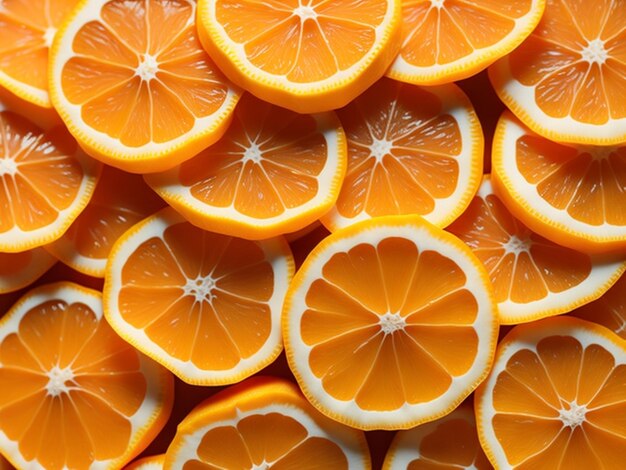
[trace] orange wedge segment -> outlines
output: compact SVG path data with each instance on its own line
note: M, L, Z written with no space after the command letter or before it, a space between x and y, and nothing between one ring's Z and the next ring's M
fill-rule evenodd
M385 457L383 470L450 470L460 468L470 468L476 470L488 470L492 468L479 444L473 410L469 407L462 405L449 414L436 421L425 424L409 430L399 431L394 438Z
M18 253L4 253L0 252L0 294L16 291L29 285L41 276L57 262L57 259L42 248L34 248L34 249Z
M158 454L160 455L155 455L141 458L124 467L124 470L163 470L163 467L165 459L165 454Z
M60 29L51 50L50 89L52 102L71 132L90 154L106 163L131 172L151 172L170 168L191 157L218 139L226 128L238 97L238 91L231 86L202 48L196 34L195 18L196 2L182 0L141 0L130 2L119 0L85 0L80 3Z
M89 204L61 238L46 246L47 250L67 265L84 274L95 277L104 277L105 268L110 249L118 238L128 229L136 223L165 206L164 201L146 185L141 176L126 173L106 165Z
M226 75L234 82L264 100L301 113L310 113L326 111L344 106L381 77L399 50L401 0L305 0L258 2L247 0L199 0L198 5L198 31L203 45Z
M483 153L483 137L480 124L469 100L456 85L423 88L398 82L384 78L348 105L337 111L348 140L348 166L339 197L332 211L322 218L324 224L334 230L368 218L387 215L418 214L437 226L446 226L462 213L477 190L482 173Z
M626 17L622 1L608 0L589 2L578 0L547 0L544 16L538 26L523 44L508 56L495 63L489 70L490 78L500 98L522 121L537 133L552 140L592 145L615 145L626 141L626 107L623 99L626 80L626 50L623 45L626 38Z
M112 248L106 270L104 290L104 308L106 317L118 334L141 351L167 367L186 382L198 385L220 385L239 381L271 363L282 350L280 315L285 292L294 272L294 263L288 244L281 238L255 242L203 231L186 221L170 207L138 223L121 236Z
M44 132L24 118L8 111L0 111L0 252L18 252L44 245L60 237L87 204L93 192L100 170L100 165L83 153L66 130L60 127Z
M626 180L626 145L610 147L587 146L555 143L534 133L506 111L499 121L494 138L492 161L492 181L498 194L511 212L532 230L557 243L583 252L603 252L622 251L626 246L626 194L624 187Z
M170 413L173 401L173 381L170 373L142 355L118 337L103 319L101 297L99 292L68 282L39 286L22 297L0 321L0 450L17 468L44 468L54 470L66 468L119 468L143 450L163 427Z
M326 468L336 470L360 469L369 470L371 466L369 453L364 433L337 423L318 413L304 398L295 384L282 379L267 377L257 377L232 386L201 403L179 424L176 435L166 451L164 470L209 468L232 469L259 469L263 468L282 469Z
M475 394L475 408L480 441L486 454L495 468L520 469L566 469L570 470L617 469L622 466L626 455L626 437L623 419L626 401L623 391L626 387L626 343L611 331L599 325L570 317L555 317L515 327L499 344L493 369Z
M404 0L403 4L402 21L402 45L399 53L387 72L388 76L401 81L423 85L434 85L448 83L467 78L479 72L517 47L531 33L538 23L544 11L546 0L509 0L505 2L490 0Z
M48 82L47 78L49 49L59 26L77 4L77 0L5 0L0 7L0 86L32 104L46 108L52 108L48 91Z
M465 213L460 216L447 230L456 235L467 244L486 267L493 283L498 304L498 317L502 324L516 324L571 311L575 307L585 304L601 296L621 275L626 269L624 257L617 258L596 257L558 245L533 232L511 214L494 191L489 176L486 176L476 196Z
M346 166L346 139L340 123L333 112L311 115L302 115L263 102L247 93L236 108L234 121L220 141L178 167L162 173L146 175L146 181L164 199L194 224L207 230L250 239L262 239L299 230L314 222L332 207L338 196Z
M364 221L332 233L310 252L289 288L283 314L283 331L288 362L304 393L312 404L324 414L338 421L360 429L406 429L438 418L450 412L469 394L488 373L495 348L498 327L492 289L486 270L465 244L452 235L431 225L418 216L385 216Z

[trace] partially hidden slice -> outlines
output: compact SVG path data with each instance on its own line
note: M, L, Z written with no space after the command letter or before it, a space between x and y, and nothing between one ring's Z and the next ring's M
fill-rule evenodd
M499 343L493 370L474 395L478 432L483 449L496 469L552 469L556 470L621 469L626 455L626 425L623 418L626 411L626 342L605 327L574 318L562 316L517 326Z
M34 249L18 253L4 253L0 252L0 294L16 291L29 285L41 276L57 262L56 258L50 254L43 248L39 247Z
M533 232L511 214L494 192L489 176L485 176L478 193L468 208L447 230L456 235L467 244L487 268L495 290L500 324L516 324L568 312L601 296L626 271L626 256L616 257L597 257L558 245Z
M386 454L382 470L450 470L462 468L477 470L488 470L492 468L480 446L477 433L473 409L466 405L461 405L451 413L438 420L408 430L398 431L393 440Z
M105 166L90 202L61 238L46 246L47 250L67 265L84 274L95 277L104 277L105 267L110 250L117 239L131 226L165 206L165 202L147 186L141 176L124 172L109 166Z
M64 128L60 127L44 132L26 119L11 112L0 110L0 252L20 252L50 243L61 236L89 202L100 173L101 165L86 155Z
M104 290L104 310L107 319L118 333L136 348L167 367L183 380L195 385L220 385L237 382L261 369L273 361L282 350L280 315L285 293L294 271L294 261L285 239L278 238L255 242L204 231L192 225L170 208L166 208L129 229L113 246L106 270Z
M314 222L332 207L337 198L345 172L347 151L345 136L340 123L332 112L309 115L298 114L266 103L246 93L236 108L233 122L221 140L190 160L171 170L161 173L146 175L146 181L165 200L194 224L207 230L250 239L263 239L299 230Z
M468 396L488 373L495 349L498 326L492 288L485 268L461 240L415 216L385 216L364 221L333 233L312 250L297 273L288 291L283 314L283 331L288 362L304 393L314 406L331 418L359 429L406 429L438 418L450 412Z
M57 470L65 468L91 468L118 469L141 452L161 430L169 416L173 401L173 377L168 371L142 355L116 335L103 318L100 293L69 282L42 285L26 293L0 321L0 450L18 468Z
M424 88L383 78L347 106L337 111L346 135L348 144L348 166L338 199L333 209L322 219L324 224L334 230L364 219L386 215L418 214L435 225L445 227L463 212L478 188L482 174L484 141L480 124L470 101L455 84Z
M295 384L282 379L267 377L255 377L226 389L198 405L179 425L175 436L166 453L164 469L169 470L210 468L231 469L295 469L314 468L340 470L369 470L371 466L368 446L363 433L328 419L312 407L302 395Z
M626 248L626 151L626 145L605 147L555 143L534 133L507 111L500 118L495 132L492 159L492 180L495 190L510 211L532 230L557 243L580 251L593 253L620 252Z
M626 14L626 6L622 0L603 0L591 2L582 0L546 0L546 8L540 23L528 38L516 49L490 67L489 74L492 83L501 100L527 125L537 133L552 140L592 145L616 145L626 141L626 106L624 100L626 85Z
M406 82L424 85L433 85L449 83L467 78L479 72L500 58L508 54L524 41L537 25L544 11L546 0L508 0L504 2L489 0L406 0L403 2L402 23L402 45L399 53L387 72L387 76Z
M302 113L310 113L326 111L344 106L381 77L399 50L400 42L401 0L315 0L303 1L297 0L258 2L246 0L199 0L198 5L198 32L203 45L228 77L234 82L263 100Z
M163 470L165 459L165 454L159 454L141 458L134 461L130 464L125 467L124 466L124 470Z
M90 154L108 164L130 172L148 172L166 170L191 157L218 139L226 128L240 92L231 85L202 48L197 37L195 21L196 2L187 0L86 0L81 2L58 32L51 50L50 89L52 102L71 132Z

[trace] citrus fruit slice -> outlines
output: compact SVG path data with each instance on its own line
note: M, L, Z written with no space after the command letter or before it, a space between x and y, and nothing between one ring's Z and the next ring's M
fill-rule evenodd
M488 377L475 393L475 403L478 433L484 451L496 468L519 469L617 469L622 467L626 453L626 429L623 418L626 405L626 343L611 331L601 326L571 317L555 317L515 327L499 344L493 369Z
M147 175L145 180L164 199L194 224L207 230L250 239L262 239L299 230L312 223L331 208L337 198L346 166L346 144L344 132L334 113L322 113L314 115L302 115L263 102L251 95L245 94L236 108L234 121L220 141L178 167L162 173Z
M165 206L164 201L148 187L140 176L121 171L109 166L105 166L90 202L61 238L46 246L46 249L63 262L79 272L96 277L104 277L105 267L110 250L115 241L131 226Z
M483 151L483 138L480 124L470 102L461 90L454 84L424 88L383 78L346 107L337 111L348 141L348 165L345 178L335 206L322 220L332 230L372 217L387 215L418 214L436 226L446 226L463 212L478 188L482 173Z
M399 53L387 72L388 76L401 81L423 85L434 85L448 83L467 78L479 72L498 59L509 53L525 40L539 22L545 7L545 0L517 0L502 2L491 0L410 0L403 2L402 23L402 45Z
M307 1L299 0L256 2L248 0L199 0L198 5L198 31L201 42L219 66L232 81L266 101L302 113L310 113L326 111L344 106L381 77L399 50L400 42L401 2L397 0L335 0L331 2L320 0Z
M456 235L467 244L486 267L494 286L500 323L507 324L516 324L571 311L574 308L598 298L615 282L626 269L625 257L617 258L596 257L561 246L534 233L512 215L494 192L489 176L485 176L478 193L468 208L447 230Z
M41 276L57 262L57 259L42 248L34 248L34 249L18 253L4 253L0 252L0 294L16 291L29 285Z
M431 225L418 216L385 216L363 221L329 235L308 256L289 287L283 314L283 330L287 360L305 395L322 413L345 424L362 429L406 429L447 414L472 392L488 372L494 354L498 328L492 289L486 270L465 244L452 235Z
M0 85L21 98L35 105L46 108L52 108L48 91L48 82L47 78L49 49L59 26L65 18L77 4L77 0L8 0L2 2L0 10Z
M125 467L124 470L163 470L163 467L165 459L165 454L160 454L141 458L135 461Z
M463 468L470 468L476 470L488 470L492 468L479 444L473 410L469 407L462 405L449 414L438 420L407 430L399 431L394 438L385 457L383 470L449 470Z
M87 204L93 192L100 170L100 165L82 152L67 131L61 127L44 132L24 118L9 111L0 111L0 251L7 252L24 251L51 242L60 237Z
M187 222L170 207L136 224L120 237L113 247L106 270L104 290L104 308L107 319L119 334L138 349L164 365L186 382L199 385L218 385L240 381L272 362L282 350L280 319L282 303L294 270L293 258L286 242L281 238L255 242L203 231Z
M176 435L166 452L164 470L184 469L215 468L232 469L259 469L263 468L284 469L323 468L340 470L347 469L371 469L370 458L365 436L362 432L337 423L320 414L304 398L295 384L281 379L266 377L256 377L230 387L201 403L179 424Z
M625 340L626 340L626 275L622 275L616 283L605 293L600 298L573 311L571 315L600 324L608 328Z
M163 427L171 410L173 399L173 378L168 371L143 356L116 335L103 318L100 293L69 282L62 282L37 287L22 297L0 321L0 450L17 468L42 468L59 470L65 468L119 468L143 450Z
M500 98L522 121L537 133L552 140L593 145L613 145L626 141L626 108L623 97L626 86L626 50L623 45L626 38L626 23L625 6L621 0L604 0L597 2L587 2L580 0L546 0L545 12L537 28L516 50L491 66L489 72L490 78Z
M626 146L604 147L559 144L535 134L506 111L498 123L494 139L492 162L492 182L498 194L511 212L532 230L561 245L587 252L606 252L623 250L626 245Z
M171 167L192 156L218 139L226 128L238 97L238 91L231 86L202 48L197 38L195 22L196 2L187 0L85 0L80 3L60 29L51 50L50 91L52 102L70 131L91 155L113 166L132 172L160 171Z

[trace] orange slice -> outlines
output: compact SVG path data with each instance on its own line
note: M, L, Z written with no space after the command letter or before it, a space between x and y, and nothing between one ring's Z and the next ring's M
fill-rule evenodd
M262 239L299 230L312 223L331 208L337 198L346 167L346 141L341 125L333 113L302 115L263 102L247 93L236 108L234 121L220 141L192 159L169 171L146 176L146 181L164 199L194 224L207 230L250 239Z
M0 252L0 294L16 291L29 285L41 276L57 262L57 259L42 248L34 248L36 249L18 253L4 253Z
M527 38L538 23L544 11L546 0L510 0L503 2L492 0L403 0L402 27L402 45L399 54L387 72L388 76L401 81L424 85L434 85L448 83L467 78L479 72L498 59L509 53Z
M14 468L1 454L0 457L0 470L14 470Z
M492 181L498 194L511 212L534 231L557 243L581 251L596 252L623 251L626 245L626 145L614 147L600 147L560 144L536 135L506 111L499 121L494 140L492 164Z
M82 152L66 130L61 127L44 132L24 118L11 112L0 109L0 252L19 252L49 243L60 237L87 204L93 192L100 170L100 165Z
M401 0L332 0L294 0L259 2L247 0L198 0L198 32L203 45L226 75L234 82L264 100L301 113L310 113L326 111L344 106L381 77L399 50L400 38Z
M165 454L160 454L142 458L135 461L125 467L124 470L163 470L164 460L165 462Z
M77 0L9 0L1 2L0 11L0 85L28 102L44 108L52 108L49 95L47 78L49 49L59 26L77 4Z
M282 350L280 315L284 296L294 271L294 262L287 243L281 238L255 242L203 231L187 222L171 208L167 208L131 227L113 246L106 271L104 290L104 308L106 317L118 334L141 351L166 366L184 381L198 385L220 385L239 381L263 368L274 360Z
M492 289L486 270L465 244L452 235L431 225L418 216L386 216L361 222L331 234L312 250L289 287L283 314L283 331L288 362L305 395L322 413L345 424L362 429L406 429L438 418L452 411L480 382L488 373L495 349L498 327Z
M449 470L463 468L478 470L488 470L492 468L479 444L473 410L466 406L460 406L451 413L438 420L409 430L399 431L394 438L385 457L383 470Z
M489 376L476 392L475 401L478 433L483 449L495 468L520 469L560 469L577 470L621 468L626 457L626 430L623 418L626 405L626 343L608 329L592 323L569 317L556 317L518 326L511 331L499 345L494 366Z
M126 173L109 166L105 166L90 203L60 239L45 248L63 262L79 272L96 277L104 277L105 267L110 250L115 241L130 227L144 218L162 208L166 204L145 183L140 176Z
M622 275L618 281L601 297L597 300L583 306L572 312L574 316L603 325L611 330L626 341L626 275Z
M575 307L585 304L601 296L620 276L626 269L626 262L623 255L620 259L593 256L558 245L534 233L512 215L494 192L489 176L485 176L481 187L466 212L447 229L467 244L486 267L495 289L500 324L516 324L571 311Z
M140 0L129 2L122 0L83 0L59 30L51 51L50 88L52 102L71 132L90 154L106 163L131 172L151 172L170 168L191 157L218 139L226 128L238 97L238 91L231 86L202 48L196 35L195 16L196 3L188 0Z
M42 468L58 470L65 468L119 468L143 450L163 427L170 413L173 401L173 381L170 373L145 357L119 338L103 319L101 297L98 292L69 282L63 282L37 287L22 297L0 321L0 450L17 468Z
M593 145L614 145L626 141L626 108L623 97L626 86L626 49L623 45L626 40L626 21L622 0L603 0L595 2L576 0L547 0L545 12L539 25L524 43L509 55L494 64L489 71L490 78L500 98L522 121L537 133L552 140Z
M335 422L318 413L305 399L295 385L282 379L266 377L257 377L232 386L201 403L179 424L176 435L166 452L164 470L201 468L240 469L295 469L314 468L339 470L358 469L369 470L371 466L367 444L363 433Z
M483 137L480 124L470 101L456 85L423 88L398 82L384 78L347 106L337 112L348 138L348 168L336 205L322 220L332 230L372 217L387 215L418 214L436 226L446 226L463 212L478 188L482 174L483 152Z

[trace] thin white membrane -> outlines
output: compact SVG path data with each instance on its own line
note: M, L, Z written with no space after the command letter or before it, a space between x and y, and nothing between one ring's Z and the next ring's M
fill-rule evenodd
M293 290L286 301L283 319L288 332L285 345L290 362L305 394L316 407L329 416L357 427L364 427L406 428L408 422L412 425L435 419L447 413L449 409L462 401L479 383L486 374L491 363L497 327L496 308L487 274L469 249L463 254L459 253L459 247L450 243L446 239L434 237L421 222L415 223L408 222L401 226L377 222L357 234L331 242L322 250L316 250L307 260L306 272L301 269L292 283ZM464 287L472 294L477 304L477 314L472 326L478 337L478 345L473 363L464 375L451 376L452 381L450 387L438 397L430 401L413 404L405 403L399 408L389 411L371 411L362 409L354 400L339 400L324 390L323 381L312 372L309 361L313 347L303 343L301 335L301 320L307 308L306 296L314 281L323 278L322 269L334 254L348 251L358 244L369 244L375 247L383 240L398 237L413 241L419 252L432 251L443 254L456 263L467 278Z

